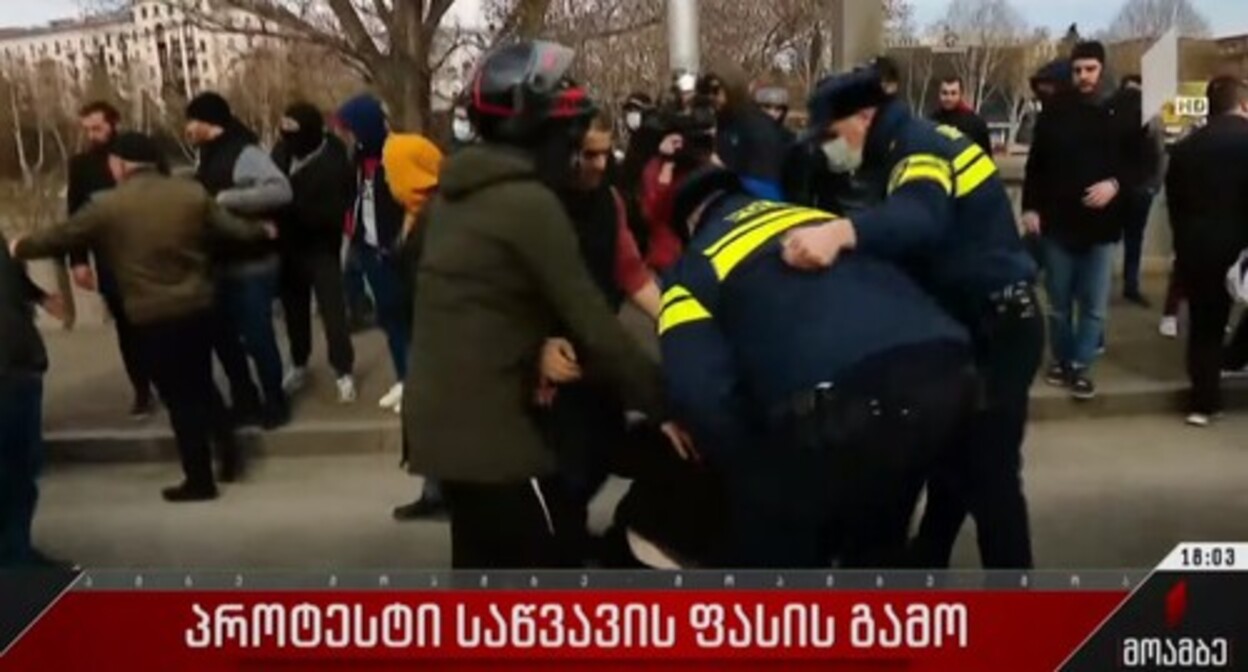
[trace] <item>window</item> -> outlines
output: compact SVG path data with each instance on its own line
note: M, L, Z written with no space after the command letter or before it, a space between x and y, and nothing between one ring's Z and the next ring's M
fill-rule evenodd
M114 54L110 54L108 58L109 65L111 66L115 66L116 64L116 58Z
M147 7L143 7L140 11L141 11L141 17L144 21L148 18L148 14Z
M207 44L205 40L201 40L200 43L200 50L204 52L208 51L207 50Z

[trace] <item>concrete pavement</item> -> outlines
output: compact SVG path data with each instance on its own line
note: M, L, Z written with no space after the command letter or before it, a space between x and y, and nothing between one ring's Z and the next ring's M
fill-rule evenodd
M52 366L46 380L45 425L52 458L98 461L141 460L173 455L172 435L163 415L139 424L126 417L132 394L121 366L113 331L108 326L81 327L72 331L46 330ZM1095 372L1102 396L1092 403L1074 404L1065 392L1037 382L1033 391L1032 416L1041 421L1162 413L1176 415L1181 411L1187 385L1183 364L1183 342L1164 339L1156 333L1160 309L1144 310L1115 300L1109 324L1108 353ZM337 404L332 372L326 363L323 340L316 334L309 387L295 398L295 422L279 432L249 438L259 449L274 455L376 452L398 452L398 417L377 408L376 402L395 381L381 333L375 331L355 336L360 401L348 406ZM627 327L652 354L658 355L652 326L635 312L622 313ZM1248 386L1229 384L1231 408L1248 406ZM1163 276L1153 274L1148 281L1148 290L1158 305L1164 293ZM279 323L279 342L286 347Z
M450 542L446 522L394 523L390 518L391 507L414 498L420 482L399 470L396 453L271 458L258 463L247 482L225 487L222 500L206 504L170 505L159 500L159 489L180 478L174 462L54 465L43 480L43 495L36 521L36 540L49 552L97 568L298 569L414 569L447 567ZM1032 426L1027 447L1026 486L1030 498L1037 560L1041 569L1150 568L1178 541L1223 541L1248 538L1248 440L1248 418L1233 418L1208 430L1190 430L1168 417L1040 422ZM614 481L594 507L594 525L604 527L625 484ZM955 559L958 567L977 567L972 526L967 525Z

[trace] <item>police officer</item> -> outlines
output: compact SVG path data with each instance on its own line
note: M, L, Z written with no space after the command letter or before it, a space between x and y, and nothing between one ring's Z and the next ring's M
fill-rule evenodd
M754 199L738 177L721 169L705 169L689 179L677 196L675 225L690 236L685 254L667 275L659 330L670 412L693 436L705 463L722 477L729 501L729 534L717 564L739 567L826 568L835 553L845 567L899 566L905 557L906 537L921 480L970 407L973 373L968 334L904 272L889 262L854 253L826 273L794 274L780 257L780 242L784 232L835 217L826 212Z
M982 403L957 444L965 449L945 460L940 475L928 482L928 509L917 545L917 561L928 566L946 566L968 508L976 521L982 561L988 568L1026 568L1033 565L1026 508L1021 482L1021 450L1028 409L1028 392L1041 358L1044 335L1033 284L1036 270L1022 243L1003 182L991 157L957 130L912 117L904 104L885 92L875 69L865 69L823 80L810 100L812 126L825 132L827 155L864 174L888 176L871 184L882 203L848 218L791 233L784 243L784 258L794 267L811 270L831 267L850 249L900 261L971 331L982 380Z

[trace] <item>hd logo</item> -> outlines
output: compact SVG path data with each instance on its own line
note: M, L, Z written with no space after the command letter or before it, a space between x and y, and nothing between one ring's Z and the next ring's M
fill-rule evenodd
M1231 669L1232 660L1230 640L1222 637L1212 638L1171 635L1144 637L1126 637L1121 642L1119 663L1123 669L1172 670L1212 670ZM1184 622L1188 607L1188 581L1183 579L1178 581L1165 597L1165 614L1166 628L1171 632L1179 630Z

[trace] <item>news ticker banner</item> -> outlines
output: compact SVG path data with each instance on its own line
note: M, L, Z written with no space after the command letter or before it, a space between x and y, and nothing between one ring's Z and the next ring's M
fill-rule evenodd
M318 574L123 572L0 574L0 672L49 670L217 672L239 670L611 670L829 670L897 667L914 670L968 670L1245 669L1248 640L1248 544L1182 544L1153 572L924 573L794 572L322 573Z

